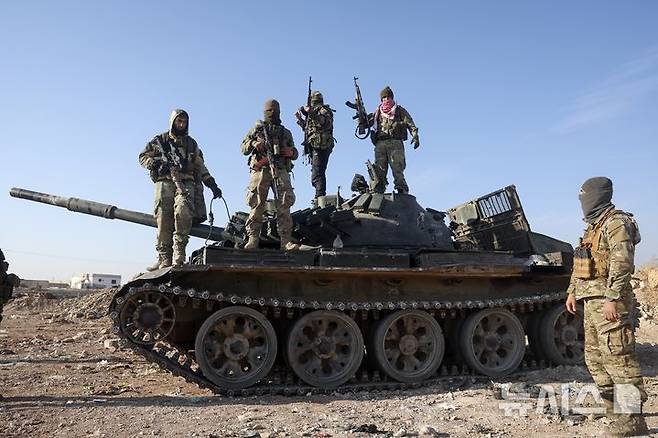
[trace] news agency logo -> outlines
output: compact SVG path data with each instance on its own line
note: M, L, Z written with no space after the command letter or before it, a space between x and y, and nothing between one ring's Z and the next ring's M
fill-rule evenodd
M534 408L537 414L548 412L552 414L560 414L564 416L574 414L587 415L605 415L606 411L604 403L599 391L595 384L587 384L581 387L570 384L560 384L559 399L555 388L551 385L540 385L538 394L534 396L528 392L513 392L511 383L500 385L500 395L502 400L499 404L499 409L503 411L505 416L526 416ZM639 391L634 385L626 384L616 384L614 388L614 413L621 414L641 414L641 395Z

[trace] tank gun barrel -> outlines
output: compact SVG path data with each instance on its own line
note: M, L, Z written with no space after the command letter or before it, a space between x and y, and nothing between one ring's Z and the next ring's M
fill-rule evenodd
M116 219L152 227L157 228L156 218L153 215L122 209L113 205L105 204L93 201L70 197L64 197L38 192L20 188L12 188L10 191L10 196L51 205L68 209L70 211L96 216L108 219ZM209 240L218 241L230 237L225 232L224 228L211 226L203 224L193 226L189 235L204 239L210 236Z

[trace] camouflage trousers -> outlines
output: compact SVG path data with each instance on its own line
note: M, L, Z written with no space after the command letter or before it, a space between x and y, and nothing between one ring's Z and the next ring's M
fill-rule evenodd
M312 184L315 189L315 198L326 195L326 171L330 155L332 150L328 148L326 149L313 149L311 153L312 154L311 163L312 168L311 179Z
M602 396L608 400L612 400L615 384L621 384L634 385L639 391L643 402L647 399L647 395L644 389L642 374L635 351L635 338L632 318L629 312L632 307L628 301L615 301L616 309L620 317L618 321L606 321L603 312L604 298L585 298L584 306L585 360L589 371Z
M269 167L264 167L260 170L251 170L250 181L247 190L246 201L251 210L246 225L247 235L259 237L263 220L263 216L266 210L268 194L272 186L273 178ZM292 220L290 212L290 207L295 203L295 196L290 179L290 173L280 168L277 173L277 187L278 199L276 204L277 224L277 230L282 242L289 242L292 230Z
M155 182L155 215L158 228L156 248L159 256L160 262L182 264L185 260L185 249L189 239L189 233L192 226L194 203L194 180L181 181L182 191L177 189L176 184L170 180Z
M401 193L408 193L409 189L404 176L404 171L406 167L406 163L404 145L401 140L393 139L377 140L375 147L375 168L379 181L374 190L380 193L384 192L388 183L387 178L389 164L393 174L395 189Z

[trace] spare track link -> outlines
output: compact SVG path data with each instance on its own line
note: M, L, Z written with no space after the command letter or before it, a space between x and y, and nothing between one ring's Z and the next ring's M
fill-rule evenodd
M206 301L211 300L220 304L252 306L264 313L272 312L275 316L295 309L304 310L324 309L351 312L367 312L368 318L372 318L372 313L381 310L419 309L428 311L441 319L463 317L466 311L497 307L506 308L514 313L532 312L536 307L561 301L566 297L566 292L561 292L525 297L487 300L396 302L349 302L315 301L309 302L287 298L256 298L234 294L214 293L160 284L145 283L140 286L131 287L115 295L110 305L109 314L113 322L113 333L120 337L120 346L131 350L170 373L200 387L225 396L295 395L326 394L365 391L414 389L434 385L443 381L447 378L472 376L474 371L462 364L442 364L436 376L419 383L403 383L392 380L377 371L361 368L349 382L336 388L320 388L307 385L295 376L291 370L275 365L267 377L254 386L240 390L225 390L205 378L192 358L174 346L161 342L151 345L141 345L130 340L121 330L119 316L121 306L127 297L143 291L157 291L173 298L178 297ZM518 368L521 372L551 365L543 361L537 362L524 360Z

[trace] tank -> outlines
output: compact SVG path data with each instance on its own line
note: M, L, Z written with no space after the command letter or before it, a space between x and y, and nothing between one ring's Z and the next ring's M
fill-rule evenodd
M568 243L531 231L515 187L509 186L445 211L422 207L412 194L374 193L359 175L352 186L354 194L345 199L338 194L317 199L317 206L293 212L294 238L304 250L281 252L273 213L262 229L261 250L243 250L245 213L237 212L224 228L195 225L191 234L214 241L191 253L189 263L138 275L115 292L109 310L114 332L125 346L165 369L200 386L226 395L297 394L340 391L412 388L433 383L445 376L478 374L497 378L518 370L557 364L576 364L583 360L582 311L576 317L565 312L564 305L574 252ZM154 217L87 200L60 197L14 188L11 196L47 203L83 213L155 226Z

